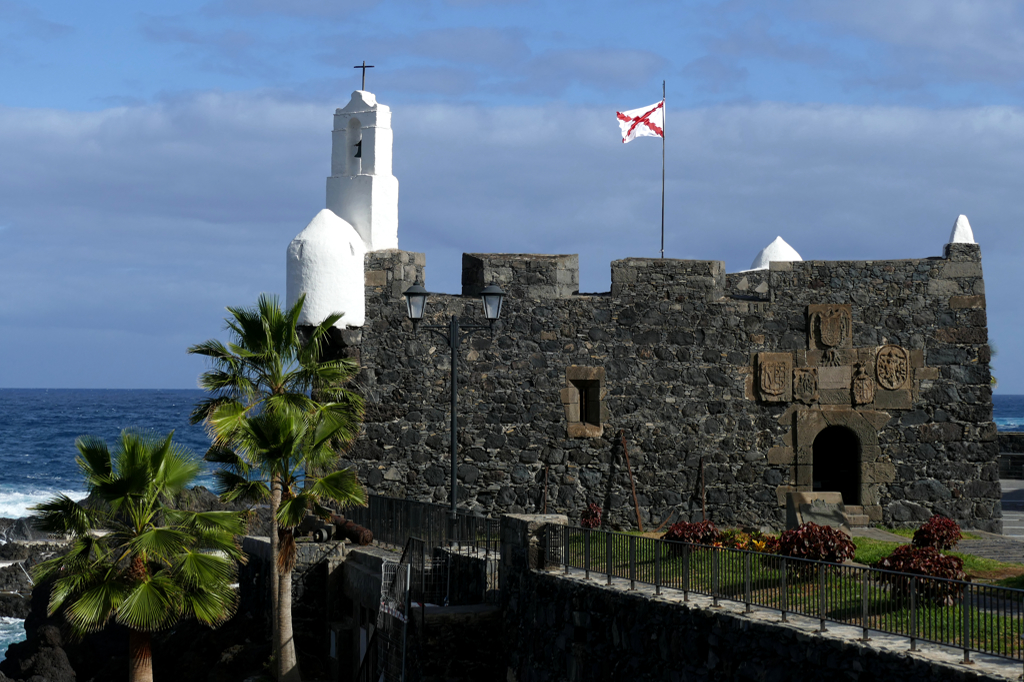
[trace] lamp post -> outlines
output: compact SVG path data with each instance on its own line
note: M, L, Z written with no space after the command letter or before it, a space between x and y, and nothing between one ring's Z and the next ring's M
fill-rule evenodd
M403 292L406 300L408 318L412 321L414 332L423 329L433 332L444 338L450 349L451 357L450 383L451 393L450 453L451 457L451 519L454 531L457 518L457 479L458 373L459 348L462 340L481 330L492 330L500 315L505 294L498 286L492 284L484 288L480 295L488 324L461 324L458 315L452 315L448 325L419 325L425 311L427 298L431 295L418 282Z

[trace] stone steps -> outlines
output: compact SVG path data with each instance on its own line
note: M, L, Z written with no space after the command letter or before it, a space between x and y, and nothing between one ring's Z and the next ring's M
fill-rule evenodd
M859 528L868 527L870 523L869 517L865 514L862 506L856 505L844 505L845 509L844 514L846 525L851 528Z

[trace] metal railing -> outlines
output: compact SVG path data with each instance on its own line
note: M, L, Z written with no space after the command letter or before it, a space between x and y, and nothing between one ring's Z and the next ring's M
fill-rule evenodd
M455 547L464 552L481 552L489 555L498 553L499 531L500 521L496 519L460 512L452 519L449 507L436 504L370 494L367 507L352 507L345 510L345 517L370 529L377 541L403 548L410 536L423 539L428 549L435 547Z
M962 649L964 662L970 662L970 652L990 654L1020 662L1024 661L1024 590L783 556L738 549L703 546L620 533L549 524L544 531L546 564L583 571L586 579L627 579L632 590L640 583L654 586L657 595L665 588L681 591L685 602L691 593L709 596L716 607L722 599L743 603L747 612L757 607L779 610L784 623L789 613L819 619L819 632L825 632L829 622L861 628L863 641L868 641L872 631L908 637L911 651L917 651L917 642L929 642Z
M473 588L489 602L497 600L500 520L459 512L453 520L449 507L436 504L370 494L367 506L345 509L346 518L371 530L377 542L403 548L411 538L422 541L415 546L420 547L424 558L419 559L420 571L424 599L437 604L470 603L462 586L451 582L468 579L471 573L459 558L468 557L483 560L485 574L481 579L483 584Z

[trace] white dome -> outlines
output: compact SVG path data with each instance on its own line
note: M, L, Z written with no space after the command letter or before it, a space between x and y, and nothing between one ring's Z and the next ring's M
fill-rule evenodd
M343 313L343 317L334 325L339 328L363 326L365 319L364 277L365 244L353 226L328 209L324 209L293 239L287 250L287 306L292 306L303 292L306 296L299 323L305 325L317 325L333 313Z
M801 257L781 236L777 236L776 239L758 253L749 270L759 270L768 269L770 262L777 261L787 262L796 261L802 261Z
M948 243L960 243L975 244L975 242L971 226L966 216L961 214L958 217L951 232Z

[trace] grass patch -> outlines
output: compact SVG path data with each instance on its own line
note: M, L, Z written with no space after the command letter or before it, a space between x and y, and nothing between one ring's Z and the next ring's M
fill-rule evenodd
M900 543L875 540L870 538L862 537L853 537L852 540L856 549L854 559L857 563L868 565L872 564L880 559L889 555L900 545Z
M915 528L882 528L882 530L910 539L912 539L917 529ZM966 531L961 530L962 539L967 540L975 540L982 539L980 535Z
M1008 587L1024 588L1024 564L1001 562L965 553L948 551L942 553L960 558L964 563L964 570L973 580ZM863 537L852 537L856 550L854 560L859 563L869 565L890 554L898 547L901 543L881 541ZM1006 580L1018 580L1011 584Z

